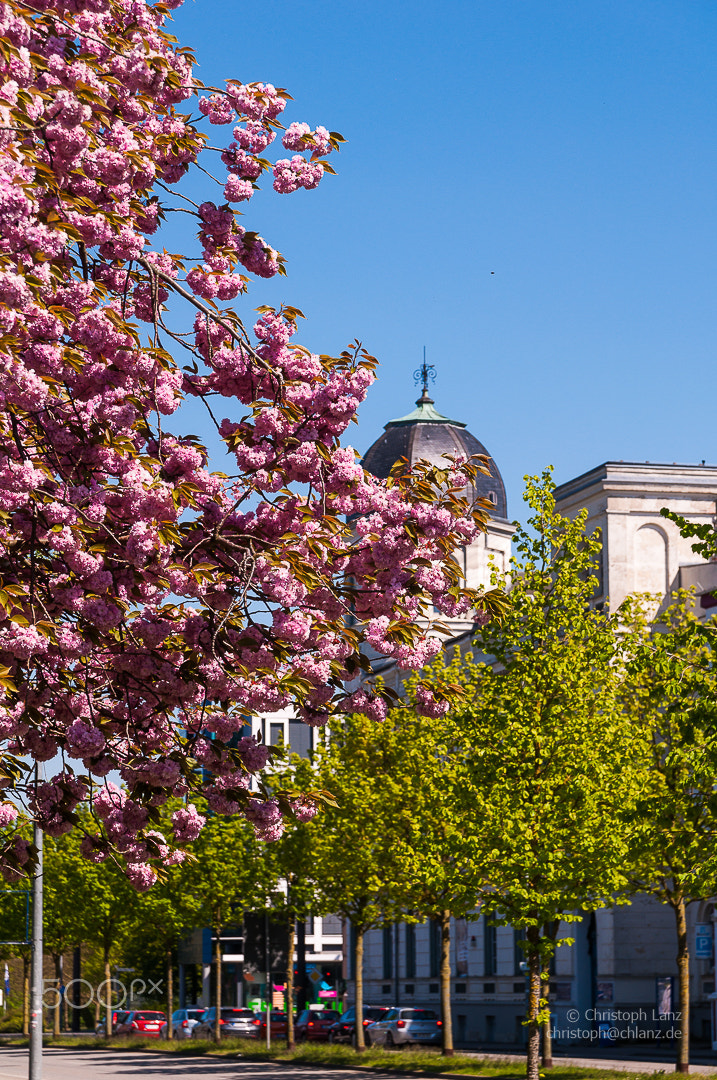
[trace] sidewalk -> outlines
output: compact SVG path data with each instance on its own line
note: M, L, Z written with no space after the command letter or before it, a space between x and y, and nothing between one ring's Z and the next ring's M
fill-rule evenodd
M596 1048L591 1054L591 1048L586 1047L582 1056L565 1055L561 1052L553 1051L553 1067L567 1066L642 1073L675 1072L675 1056L660 1055L658 1051L643 1047L634 1051L635 1057L630 1056L629 1048ZM700 1049L691 1056L690 1074L703 1075L717 1075L717 1052ZM494 1052L460 1050L461 1054L481 1059L494 1061L525 1062L525 1054Z

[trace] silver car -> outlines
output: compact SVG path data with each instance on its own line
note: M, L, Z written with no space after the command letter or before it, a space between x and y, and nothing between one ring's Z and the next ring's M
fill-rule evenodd
M207 1010L200 1007L175 1010L172 1015L172 1033L174 1039L187 1039L191 1037L193 1029L200 1021L204 1016ZM165 1021L160 1030L160 1038L167 1039L167 1022Z
M231 1036L247 1038L256 1038L260 1021L251 1009L238 1007L222 1007L220 1017L220 1031L222 1036ZM215 1033L216 1007L211 1007L205 1011L199 1023L192 1029L192 1038L213 1038Z
M367 1035L372 1045L383 1045L389 1048L408 1045L414 1043L425 1045L436 1045L442 1042L442 1023L435 1011L430 1009L412 1008L393 1008L384 1019L376 1021L367 1028Z

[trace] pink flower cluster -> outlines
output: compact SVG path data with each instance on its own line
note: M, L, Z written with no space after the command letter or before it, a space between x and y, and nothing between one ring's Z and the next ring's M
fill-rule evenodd
M181 51L166 30L167 7L138 0L40 0L31 7L9 0L0 4L0 594L0 740L8 752L41 762L63 755L63 770L33 792L29 783L16 786L46 830L58 836L71 827L92 778L97 832L83 837L82 850L94 862L119 852L136 887L150 887L158 864L174 865L204 825L192 803L174 814L171 842L149 830L151 812L172 797L206 797L214 813L244 813L265 840L282 834L281 805L252 791L251 779L271 762L268 748L241 734L247 716L288 708L310 725L323 725L336 713L353 707L381 720L386 702L369 684L347 696L365 641L404 667L421 667L438 648L423 619L430 610L467 611L478 599L456 580L449 556L472 538L481 521L461 501L465 464L444 483L422 474L419 490L410 475L390 485L365 474L353 449L340 443L374 379L375 360L357 346L334 358L311 352L295 342L300 311L263 309L252 330L226 304L245 292L251 281L284 273L284 258L231 207L248 201L270 163L261 157L273 141L289 96L269 83L236 83L202 97L189 53ZM342 139L325 128L291 123L281 142L294 155L273 165L274 188L281 193L315 187L330 167L324 159ZM199 92L201 115L213 125L232 125L233 140L217 154L224 168L218 201L182 199L178 186L205 151L206 136L183 104ZM167 421L187 394L205 402L227 450L227 468L211 472L206 449L193 436L167 432ZM166 214L181 208L195 216L201 258L190 269L154 239ZM28 848L15 841L0 851L0 871L13 875L28 867ZM293 813L302 820L316 811L311 800L296 800ZM193 308L188 326L180 330L182 310L165 311L179 302ZM11 824L11 810L1 805L0 824ZM102 783L117 772L125 789Z

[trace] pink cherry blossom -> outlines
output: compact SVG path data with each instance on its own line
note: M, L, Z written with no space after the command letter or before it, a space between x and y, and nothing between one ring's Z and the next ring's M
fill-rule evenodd
M73 828L79 803L88 799L95 824L81 846L91 862L121 856L136 888L150 888L157 866L178 863L205 823L191 799L205 798L213 813L243 813L266 841L282 835L282 802L258 796L255 780L271 763L271 749L242 733L248 717L286 709L309 725L321 726L349 708L383 720L387 703L370 679L348 692L366 644L403 667L421 668L441 646L424 613L484 613L480 598L457 579L450 553L474 538L483 516L464 501L471 463L460 462L441 479L420 466L389 484L366 473L344 437L375 377L376 360L357 344L334 358L301 346L296 308L261 309L252 327L228 304L286 270L285 257L255 226L253 192L263 181L283 195L321 183L342 137L324 127L289 121L281 141L290 158L266 159L290 96L270 83L233 80L207 91L167 29L169 3L155 7L138 0L41 0L30 7L8 0L0 4L0 480L0 737L2 750L39 763L62 755L63 770L37 786L20 779L13 792L52 836ZM198 438L181 432L184 398L197 398L226 453L215 467ZM13 837L0 850L0 871L9 881L32 868L27 844ZM172 796L187 802L173 817L171 839L151 831L152 814ZM183 253L165 250L163 221L190 225ZM293 813L302 821L316 812L312 800L294 796ZM0 824L11 825L13 809L2 803ZM441 705L427 696L420 703L432 716ZM189 100L197 96L201 120L191 119ZM103 779L119 774L122 789Z

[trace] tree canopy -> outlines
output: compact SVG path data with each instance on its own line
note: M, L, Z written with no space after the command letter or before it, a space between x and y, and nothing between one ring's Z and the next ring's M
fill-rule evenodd
M327 159L344 141L338 133L297 121L281 126L291 95L267 83L230 80L207 88L194 76L194 54L171 35L167 24L179 2L45 0L35 5L9 0L0 5L0 617L0 783L15 792L50 836L76 824L75 808L89 797L96 824L85 836L85 855L101 858L112 848L123 855L134 885L148 888L165 849L193 841L202 825L193 809L179 811L170 837L149 837L156 807L165 797L204 795L214 813L244 813L264 838L277 837L290 806L249 781L265 767L269 751L241 734L247 713L290 707L307 723L321 725L336 711L384 713L389 694L366 683L357 697L344 689L364 663L362 641L406 666L420 667L438 647L419 615L495 608L494 599L463 589L453 551L483 526L488 505L467 507L461 494L475 463L398 470L386 481L366 474L342 438L374 378L375 361L356 342L338 357L315 354L293 341L301 313L290 305L249 315L245 300L252 282L285 272L282 255L253 228L251 197L266 177L279 195L316 187L333 169ZM198 400L226 450L225 470L211 469L202 440L182 429L182 399ZM162 223L170 213L188 219L185 250L172 254L161 246ZM62 754L62 768L48 783L34 785L26 763L50 761ZM33 852L12 840L0 859L10 871L28 866ZM208 185L200 203L180 189L190 171ZM113 793L103 780L118 770L126 791ZM288 157L264 157L279 133Z

